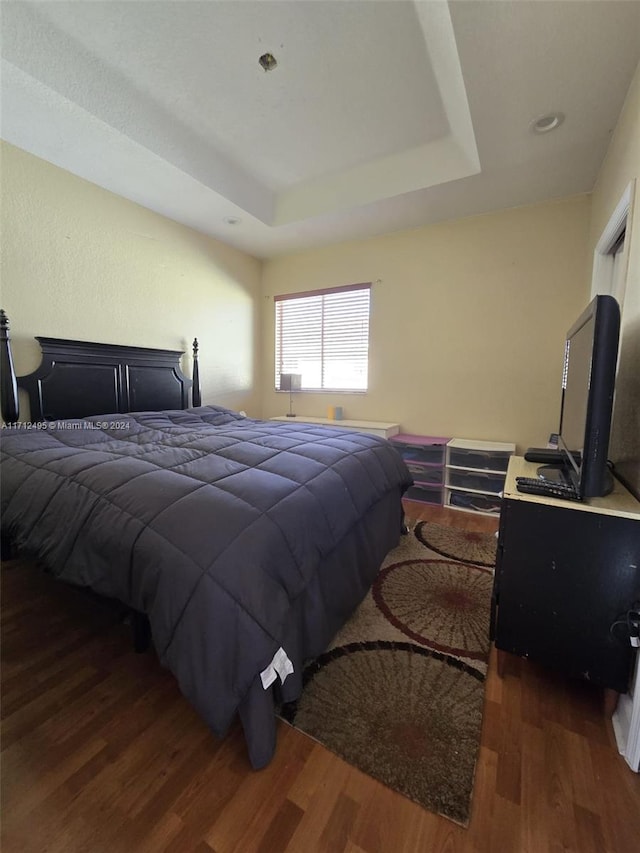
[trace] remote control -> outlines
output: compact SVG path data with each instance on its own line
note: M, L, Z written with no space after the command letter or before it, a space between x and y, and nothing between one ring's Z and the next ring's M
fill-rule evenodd
M525 493L549 497L579 501L581 499L574 487L570 485L566 485L547 482L538 478L516 477L516 484L518 491Z
M563 457L561 451L548 448L529 448L525 453L524 457L526 461L548 464L558 463L562 461Z

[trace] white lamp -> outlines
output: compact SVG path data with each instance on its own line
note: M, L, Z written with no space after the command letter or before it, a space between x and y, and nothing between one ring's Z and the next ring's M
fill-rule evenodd
M286 417L296 417L292 410L292 399L293 393L301 390L301 383L302 375L298 373L280 373L280 391L289 391L290 397L290 410Z

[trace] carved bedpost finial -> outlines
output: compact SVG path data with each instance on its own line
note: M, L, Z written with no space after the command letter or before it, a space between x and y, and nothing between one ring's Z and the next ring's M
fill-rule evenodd
M197 338L194 338L193 345L193 363L192 386L192 404L194 407L201 406L201 394L199 377L198 354L199 347Z
M4 310L0 308L0 406L3 422L8 423L17 422L19 415L19 409L16 377L12 357L10 338L8 333L9 329L9 320Z

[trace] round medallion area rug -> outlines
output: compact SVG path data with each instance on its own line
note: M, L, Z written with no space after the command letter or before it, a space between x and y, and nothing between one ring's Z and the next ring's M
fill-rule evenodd
M487 626L487 594L491 595L492 579L477 567L442 559L434 560L423 557L397 562L382 568L371 590L372 597L381 615L408 638L428 648L461 658L483 661L488 657L489 641Z
M422 522L387 557L369 593L323 655L308 664L303 675L304 688L300 699L281 708L282 717L358 768L429 809L464 825L468 824L475 769L479 747L489 642L489 618L493 573L490 560L495 553L495 537L485 534L486 540L468 539L465 531ZM444 552L475 556L475 563L442 558Z
M486 567L493 567L495 563L497 544L497 540L494 534L490 533L469 531L437 523L427 522L419 522L415 528L415 535L424 545L442 556L465 563L470 563Z

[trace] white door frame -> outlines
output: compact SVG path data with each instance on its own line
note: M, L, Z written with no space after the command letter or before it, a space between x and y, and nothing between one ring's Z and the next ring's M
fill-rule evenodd
M619 294L612 294L613 287L614 257L612 250L622 233L626 230L625 246L621 260L623 267L621 271L621 279L624 283L627 277L631 224L631 214L635 191L635 178L627 186L598 241L594 251L591 292L591 299L598 294L611 294L617 296L621 309L624 297L624 290L621 299Z
M597 244L594 252L591 297L600 294L611 294L617 297L622 310L628 269L629 248L631 240L631 218L635 189L635 178L627 186ZM620 696L616 710L613 715L612 722L618 748L631 768L638 773L640 769L640 655L637 655L635 668L630 692ZM621 257L616 261L622 265L615 278L622 283L618 293L613 293L616 283L614 279L615 255L611 252L624 230L625 244Z

